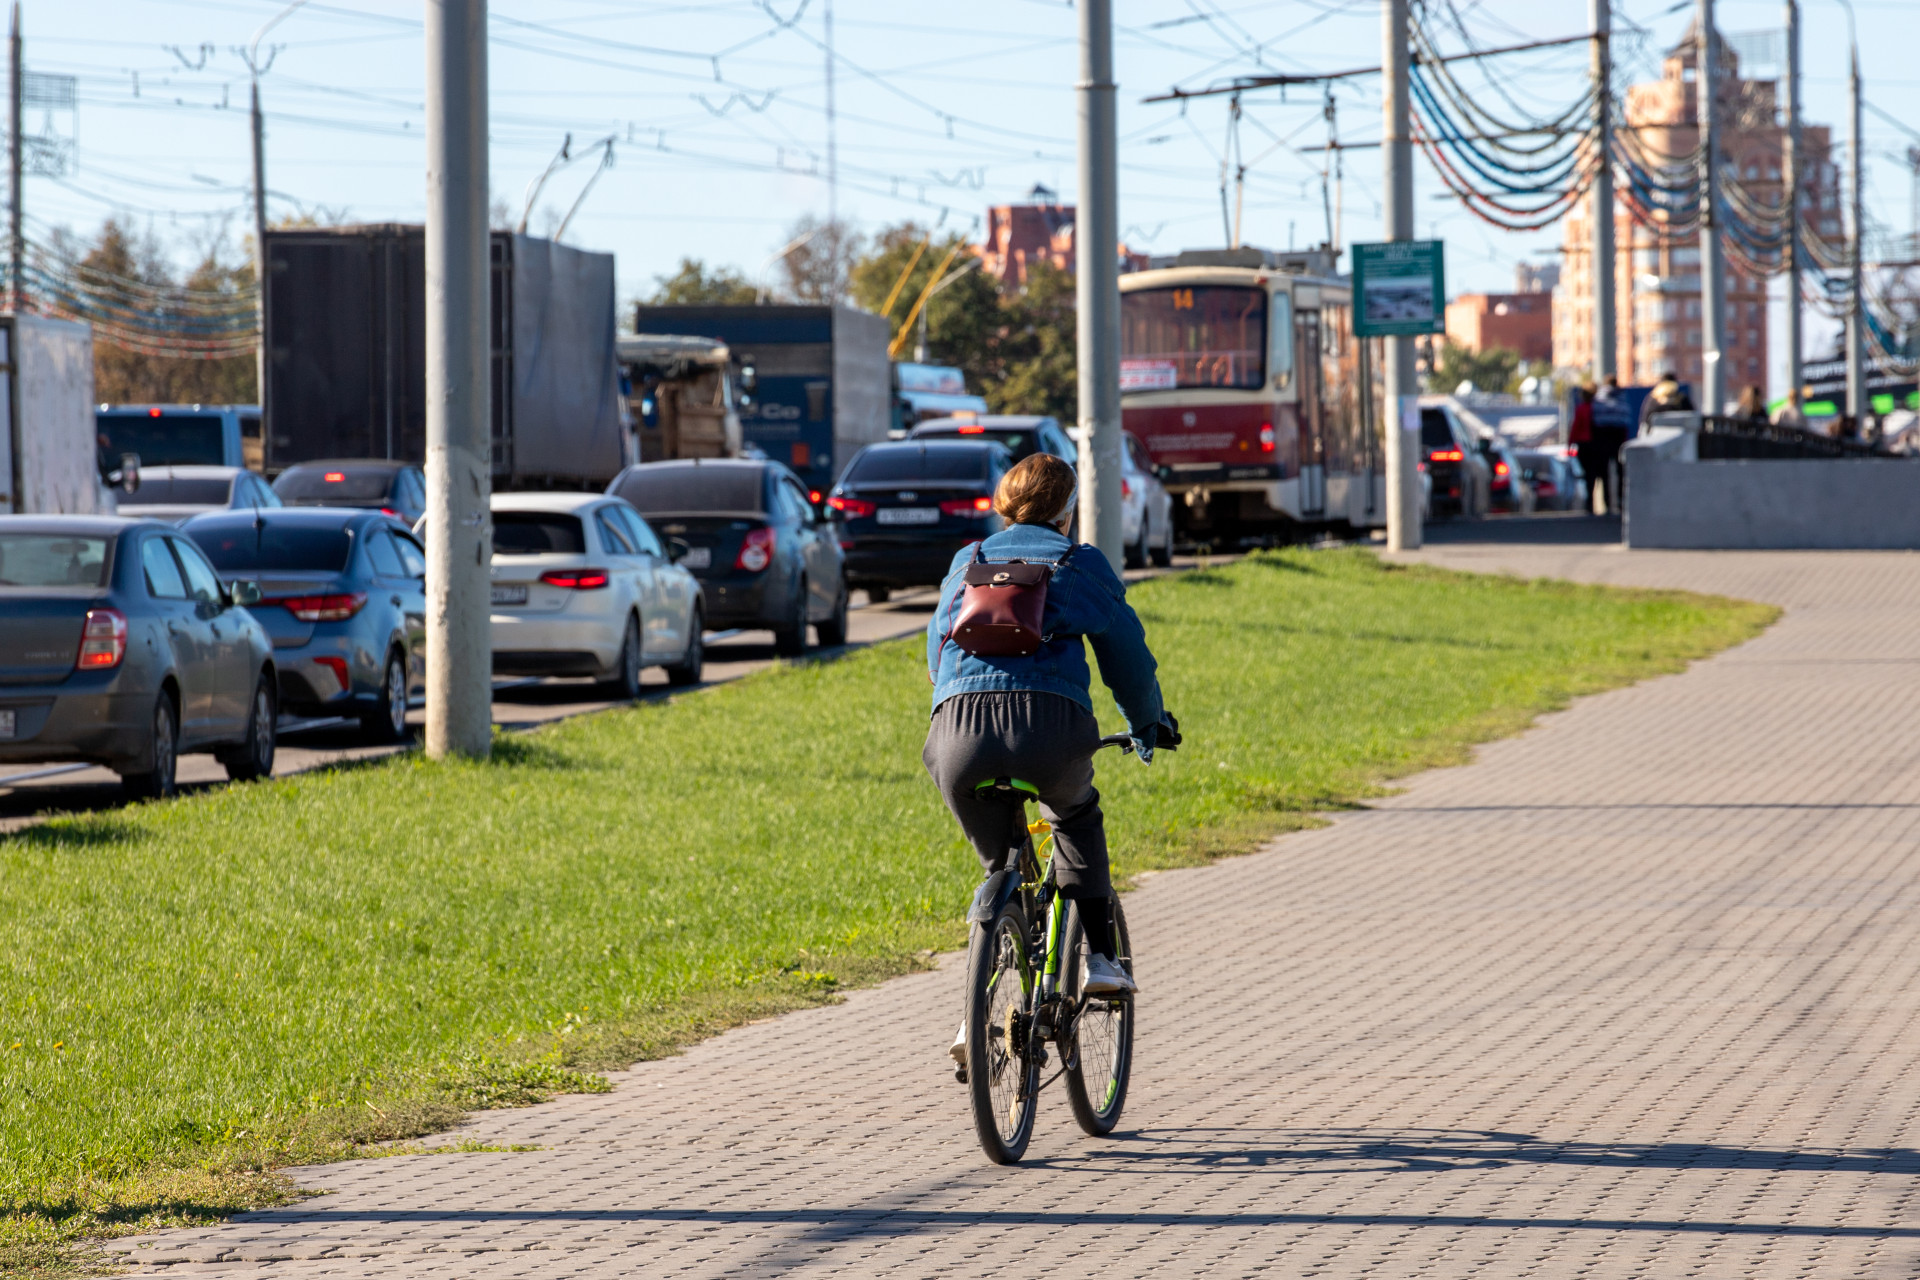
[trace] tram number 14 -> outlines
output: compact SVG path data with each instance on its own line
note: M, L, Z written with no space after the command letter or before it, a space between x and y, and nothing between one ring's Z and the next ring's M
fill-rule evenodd
M1194 306L1194 297L1192 288L1180 289L1176 288L1171 291L1174 310L1191 310Z

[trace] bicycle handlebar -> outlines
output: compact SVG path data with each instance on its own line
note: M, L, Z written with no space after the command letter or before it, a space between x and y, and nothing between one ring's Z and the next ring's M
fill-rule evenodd
M1177 719L1168 713L1166 719L1157 726L1155 751L1169 751L1177 749L1184 740L1179 731ZM1096 750L1112 746L1122 747L1123 753L1131 754L1133 750L1131 733L1125 732L1102 737Z

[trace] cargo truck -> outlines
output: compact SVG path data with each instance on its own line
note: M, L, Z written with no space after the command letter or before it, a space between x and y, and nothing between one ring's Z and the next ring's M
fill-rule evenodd
M0 514L112 514L116 502L103 483L103 469L117 482L123 469L132 471L127 483L137 485L137 460L102 457L94 425L92 332L89 325L26 314L0 313L0 412L6 419L0 429Z
M299 462L330 458L369 458L425 462L425 230L418 225L372 224L266 232L271 276L267 311L268 375L264 461L269 474ZM495 231L491 237L491 436L493 481L496 489L600 488L635 457L621 398L615 348L614 258L523 235Z
M814 493L827 491L843 466L862 445L886 439L893 416L892 371L888 355L889 325L884 317L844 306L811 305L719 306L642 306L635 307L635 333L699 335L728 345L742 402L738 413L746 443L794 470Z
M684 335L641 334L619 337L617 348L628 408L638 442L638 461L647 462L678 459L738 457L745 443L728 346L710 339Z

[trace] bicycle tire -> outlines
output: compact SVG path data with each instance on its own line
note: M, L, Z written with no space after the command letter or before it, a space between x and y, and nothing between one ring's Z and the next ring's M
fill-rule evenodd
M1064 1078L1070 1108L1077 1123L1088 1136L1102 1137L1114 1131L1125 1104L1129 1081L1136 1006L1131 996L1121 1000L1091 1000L1074 1026L1074 1040ZM1072 905L1063 939L1063 992L1077 1002L1086 970L1086 937L1077 904ZM1130 975L1135 969L1122 905L1116 895L1112 902L1117 960Z
M1025 1152L1034 1128L1039 1081L1037 1057L1017 1044L1008 1052L1009 1012L1015 1013L1016 1033L1024 1030L1024 1020L1030 1012L1035 977L1024 914L1017 902L1011 902L988 924L975 926L969 938L967 1017L968 1090L975 1130L986 1156L997 1164L1016 1164Z

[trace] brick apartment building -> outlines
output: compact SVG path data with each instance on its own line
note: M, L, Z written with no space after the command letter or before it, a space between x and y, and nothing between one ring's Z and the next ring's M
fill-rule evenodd
M1661 246L1652 228L1635 225L1623 207L1615 209L1616 360L1622 384L1649 384L1669 370L1697 386L1702 376L1701 249L1698 242ZM1723 176L1736 178L1763 205L1781 199L1786 137L1774 81L1741 79L1737 59L1723 40L1720 79ZM1696 74L1699 39L1695 25L1664 59L1662 79L1629 87L1624 115L1646 154L1683 157L1698 143ZM1591 205L1578 206L1563 222L1564 272L1553 296L1552 359L1556 368L1572 376L1591 370L1593 343L1594 284L1591 251ZM1728 260L1722 365L1729 399L1750 383L1766 387L1768 346L1767 281L1741 272ZM1839 238L1838 183L1828 127L1802 124L1802 204L1823 238Z
M1037 184L1029 194L1030 203L989 207L985 242L978 248L984 271L998 278L1003 288L1018 289L1025 286L1031 267L1043 262L1071 274L1075 269L1075 206L1058 204L1056 192ZM1146 255L1130 251L1124 244L1119 246L1124 270L1145 269Z
M1498 347L1517 352L1524 362L1547 361L1553 357L1552 300L1551 292L1522 292L1506 294L1461 294L1447 305L1445 318L1447 341L1477 353Z

